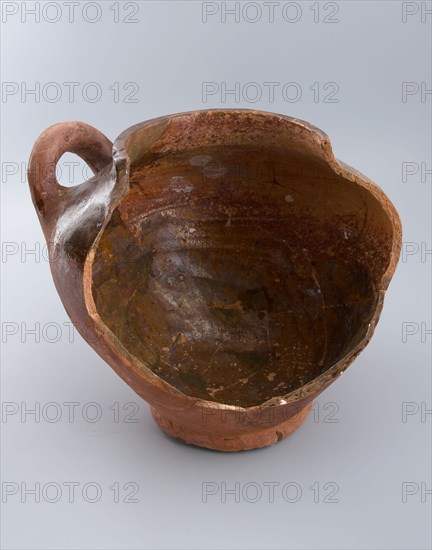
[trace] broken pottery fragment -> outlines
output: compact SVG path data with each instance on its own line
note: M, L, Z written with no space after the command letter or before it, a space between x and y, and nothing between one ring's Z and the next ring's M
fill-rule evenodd
M50 250L52 274L61 299L76 328L104 360L147 402L158 425L167 433L191 444L224 451L246 450L271 445L293 432L305 419L314 399L350 365L370 340L382 309L384 294L395 269L401 245L401 227L397 211L382 191L364 176L334 158L328 136L306 122L276 114L247 110L210 110L176 114L141 123L123 132L113 144L97 130L80 122L61 123L48 128L35 143L30 161L29 179L33 200ZM66 188L57 183L54 167L65 152L77 153L91 167L95 176L80 186Z

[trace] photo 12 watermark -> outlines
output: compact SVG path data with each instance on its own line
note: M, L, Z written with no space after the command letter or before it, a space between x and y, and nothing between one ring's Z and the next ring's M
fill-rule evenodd
M320 482L316 481L309 484L292 481L283 482L275 481L224 482L206 481L201 484L201 499L203 504L212 503L247 503L251 504L262 503L280 503L295 504L301 502L320 504L340 504L340 484L333 481Z
M53 81L46 82L32 81L31 82L3 81L1 84L1 99L2 103L33 103L37 104L41 103L56 104L60 102L68 104L80 102L93 104L101 102L131 104L135 104L140 102L139 94L140 88L138 83L133 81L125 82L114 82L106 84L93 81L86 82L74 81L59 82Z
M2 501L5 505L18 502L25 504L34 504L47 503L51 504L62 503L82 503L95 504L100 502L109 503L136 504L140 502L138 496L140 489L139 483L131 481L123 482L115 481L109 484L95 481L53 481L39 482L17 481L13 480L1 482Z
M82 337L91 345L104 341L104 336L97 331L91 319L84 323L73 323L69 321L48 321L44 322L38 321L2 321L0 326L1 330L1 341L3 345L11 343L28 344L46 344L50 345L57 344L73 344ZM136 343L137 336L132 333L123 334L122 341L123 345L127 346ZM123 325L120 321L119 323L110 325L110 329L114 334L118 334L122 332ZM151 351L149 346L142 344L142 348Z
M430 420L432 414L432 410L430 406L428 407L427 402L418 402L409 401L405 402L402 402L401 411L402 423L416 423L420 422L424 424Z
M68 160L63 156L56 164L46 163L41 164L35 163L32 164L32 169L35 173L35 177L41 180L49 175L53 170L57 180L61 185L70 186L77 183L86 181L95 175L94 174L88 164L75 157L76 160ZM6 185L18 183L28 185L29 165L27 161L19 160L1 161L1 183Z
M432 18L432 4L430 1L426 1L416 2L409 1L407 2L402 2L401 7L401 18L403 23L418 22L424 23L431 22Z
M419 162L407 161L402 163L402 183L417 183L419 182L424 183L432 181L432 169L431 165L423 161Z
M25 402L3 401L1 407L1 423L6 424L24 424L33 423L38 424L42 423L51 424L65 423L70 424L80 423L95 424L101 423L126 424L135 424L140 422L140 405L136 402L127 402L122 404L118 402L110 403L101 403L94 401L83 402L73 401Z
M404 241L402 244L401 255L401 259L402 263L416 261L424 264L429 262L432 252L432 246L425 242L414 242L410 241L406 242Z
M212 22L227 24L239 24L243 23L250 24L263 24L279 22L290 24L297 24L303 22L308 22L328 24L336 24L340 22L341 3L332 1L325 2L317 1L313 2L275 1L267 0L265 1L207 1L201 3L201 21L206 24Z
M405 322L405 320L402 324L402 342L405 343L412 341L413 337L417 342L419 339L422 344L426 343L431 335L432 331L427 325L425 321L419 322L409 321Z
M425 103L431 100L432 90L431 85L424 81L420 82L411 81L409 82L402 82L401 87L401 93L402 103L411 103L418 102Z
M246 103L255 104L261 101L268 103L283 101L290 104L308 101L315 103L333 104L340 102L340 87L338 83L334 81L301 83L294 81L288 81L284 82L276 81L251 81L247 82L233 81L229 82L223 81L203 81L201 84L201 99L202 103L206 104L211 100L223 103Z
M423 481L420 482L416 481L403 481L401 487L401 499L403 504L412 503L416 503L420 502L424 504L428 502L428 500L431 496L432 490L428 488L427 483Z
M203 425L214 423L215 420L222 424L244 424L260 422L267 423L271 423L283 421L291 422L296 425L300 417L304 415L303 407L299 407L293 412L292 408L288 407L281 409L280 405L268 406L269 405L255 406L251 409L231 405L225 406L220 403L214 402L214 404L208 403L201 408L201 420ZM315 424L339 424L340 420L340 408L338 403L333 401L327 402L323 402L316 400L313 404L310 411L309 416Z
M1 10L1 19L3 24L11 23L17 21L23 24L40 23L50 24L63 23L86 23L90 25L112 23L135 24L140 22L140 3L131 1L112 2L108 0L96 1L66 1L62 2L54 1L2 1L0 6Z

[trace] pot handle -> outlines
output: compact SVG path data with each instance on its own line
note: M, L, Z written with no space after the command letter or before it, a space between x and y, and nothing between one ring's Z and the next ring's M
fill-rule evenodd
M39 136L34 145L30 156L28 172L28 179L33 200L39 216L42 222L55 209L60 198L69 191L68 187L61 186L58 182L56 176L56 165L64 153L68 152L76 154L88 164L95 175L103 168L112 163L112 143L106 136L91 126L81 122L65 122L56 124L48 128Z

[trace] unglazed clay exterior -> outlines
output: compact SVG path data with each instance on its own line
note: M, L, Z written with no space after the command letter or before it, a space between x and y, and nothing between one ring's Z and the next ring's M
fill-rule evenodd
M97 130L80 122L62 123L48 128L35 143L30 161L29 179L33 200L53 259L51 267L57 290L73 323L98 354L147 402L158 425L168 434L192 444L227 452L269 446L290 434L303 422L316 397L343 372L370 341L381 312L385 292L396 267L401 245L401 227L397 212L383 192L364 176L334 158L327 135L306 122L276 114L246 110L208 110L166 116L137 125L123 132L113 144ZM55 165L65 152L76 153L90 165L95 176L73 189L60 186L55 177Z

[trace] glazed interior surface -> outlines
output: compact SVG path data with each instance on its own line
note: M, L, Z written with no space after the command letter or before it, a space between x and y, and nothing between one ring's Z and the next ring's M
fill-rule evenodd
M360 188L334 174L323 161L290 149L255 145L216 144L182 151L149 154L132 166L129 192L112 216L100 239L93 265L93 295L98 314L126 349L157 375L187 395L232 405L251 406L295 390L327 370L364 337L377 303L376 274L381 270L386 242L370 233L368 222L375 208ZM363 241L366 232L381 250L377 251Z

